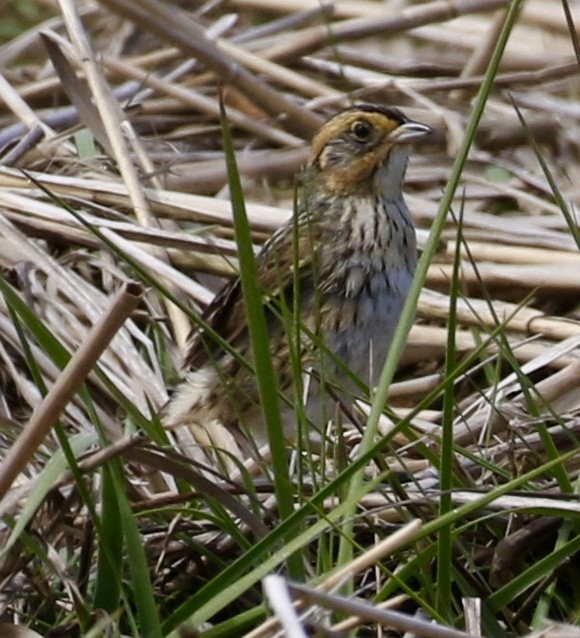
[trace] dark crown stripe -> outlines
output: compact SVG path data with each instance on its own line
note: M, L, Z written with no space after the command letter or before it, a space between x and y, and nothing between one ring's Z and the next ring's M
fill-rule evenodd
M356 112L358 111L368 113L379 113L402 124L408 121L408 119L400 110L395 107L364 103L359 103L345 109L341 112Z

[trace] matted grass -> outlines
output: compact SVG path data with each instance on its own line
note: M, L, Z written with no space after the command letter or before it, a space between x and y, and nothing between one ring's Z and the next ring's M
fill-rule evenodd
M578 622L580 363L580 231L576 208L580 175L577 95L580 87L575 28L580 16L574 3L529 1L522 5L504 0L411 3L342 1L332 11L314 2L239 0L180 8L161 1L103 0L101 5L63 0L42 5L50 19L0 46L0 265L0 406L2 455L10 461L0 464L1 564L0 621L48 636L133 635L271 636L282 626L291 637L324 630L329 635L469 636L518 636L545 629L545 636L573 636ZM350 420L339 414L326 445L287 456L281 448L257 475L246 472L242 459L229 459L238 472L202 471L192 445L164 428L158 416L179 378L179 364L188 335L223 279L241 270L253 285L248 256L293 213L294 177L307 156L309 138L325 116L357 99L392 104L437 130L413 155L406 189L423 257L413 296L399 338L370 403L360 401ZM110 301L130 281L136 307L122 326L96 342L91 327L122 311ZM222 89L235 158L226 163L218 94ZM80 372L63 385L70 356Z

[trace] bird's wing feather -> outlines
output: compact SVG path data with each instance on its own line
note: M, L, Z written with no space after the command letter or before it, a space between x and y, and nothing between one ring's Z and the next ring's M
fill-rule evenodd
M257 272L260 289L264 292L263 301L267 313L274 314L266 308L268 303L284 295L290 304L296 268L303 272L311 269L315 246L318 242L315 236L316 225L310 223L310 215L303 214L298 217L296 249L293 242L294 227L291 222L278 230L266 243L257 257ZM237 278L223 287L203 313L202 318L211 330L233 346L247 333L247 322L241 280ZM216 341L211 339L204 329L195 332L189 343L184 365L188 368L200 368L214 358L222 349Z

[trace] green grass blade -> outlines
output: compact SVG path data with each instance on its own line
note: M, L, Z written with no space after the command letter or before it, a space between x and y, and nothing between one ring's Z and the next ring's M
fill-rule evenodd
M503 587L492 594L486 602L492 610L497 611L509 605L513 600L560 566L565 561L569 559L580 551L580 536L576 535L570 540L559 547L551 553L540 559L522 573L513 578Z
M118 609L121 591L123 555L123 537L120 511L110 467L107 465L102 468L101 507L101 523L98 535L99 548L97 562L97 570L94 599L94 607L112 614Z
M133 593L133 597L139 621L140 634L145 638L159 638L163 636L161 625L150 577L149 567L136 519L125 491L124 484L125 478L120 460L116 459L109 463L111 470L111 499L116 497L123 534L126 540L126 556L131 575L131 582Z
M457 299L459 295L459 281L461 258L462 213L458 219L457 236L453 267L453 273L449 296L450 302L447 332L447 344L445 362L445 376L450 380L446 383L443 398L443 414L440 471L440 484L441 494L439 510L439 515L443 516L453 508L451 492L453 485L453 464L454 460L453 437L453 424L455 408L455 385L452 380L452 373L457 368L455 335L457 326ZM440 529L438 542L437 571L437 610L440 617L451 620L451 599L453 547L453 531L451 526Z
M280 411L276 377L271 357L269 336L265 319L262 295L259 284L256 260L253 252L251 232L246 213L244 199L236 164L235 154L223 103L220 102L224 148L226 157L234 221L234 227L239 254L240 275L245 302L249 335L253 355L262 411L267 427L278 506L283 519L290 517L294 511L293 503L294 495L290 479L286 453L284 432ZM289 561L289 567L292 578L300 578L303 572L299 561Z
M387 400L388 391L406 342L407 335L413 322L416 306L431 260L436 253L443 228L466 161L504 52L509 37L519 12L521 0L513 0L504 22L501 32L491 58L485 77L475 101L474 108L468 124L463 142L455 160L449 181L444 191L438 212L433 223L428 241L418 265L416 274L406 302L381 374L360 448L360 454L364 455L372 446L377 430L379 420ZM354 479L351 485L349 495L351 506L345 521L345 533L339 551L339 564L344 564L350 561L352 554L352 544L344 539L352 536L352 532L357 504L356 496L360 491L360 486L364 477L362 469Z

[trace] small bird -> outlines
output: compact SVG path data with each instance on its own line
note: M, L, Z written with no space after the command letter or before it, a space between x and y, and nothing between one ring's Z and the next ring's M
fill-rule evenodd
M307 390L303 393L307 415L314 421L322 417L320 379L351 391L354 387L345 367L369 386L381 370L414 274L417 258L414 226L401 191L410 151L410 144L432 132L427 125L410 120L396 108L370 104L357 104L332 116L313 138L309 160L300 177L300 195L295 218L279 229L264 245L256 260L278 389L284 394L296 397L296 382L289 343L297 340L288 332L297 325L287 315L298 308L300 329L299 356ZM225 285L205 311L202 319L249 363L249 367L201 330L192 337L185 362L188 372L167 406L163 420L167 427L188 426L196 445L255 451L267 441L254 374L241 283L238 278ZM294 436L296 415L291 401L282 410L287 436Z

